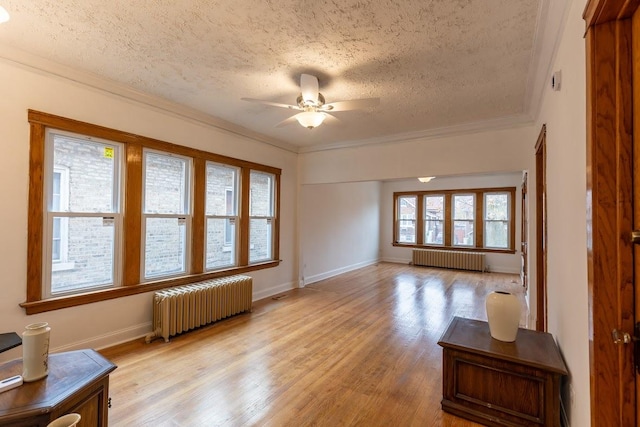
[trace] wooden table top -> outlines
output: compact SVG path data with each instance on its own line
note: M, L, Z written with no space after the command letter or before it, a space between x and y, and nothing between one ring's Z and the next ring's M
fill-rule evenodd
M72 395L88 385L105 377L117 367L93 349L81 350L49 354L49 372L46 377L36 381L26 383L14 389L0 393L0 421L39 415L50 412ZM22 374L22 358L0 365L0 379Z
M438 343L441 347L466 351L491 357L502 360L526 365L564 375L568 374L567 369L552 335L547 333L527 329L519 328L515 342L505 342L497 340L491 337L488 322L458 317L454 317Z

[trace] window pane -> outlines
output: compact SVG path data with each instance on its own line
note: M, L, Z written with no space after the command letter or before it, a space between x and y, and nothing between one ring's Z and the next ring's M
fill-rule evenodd
M398 242L403 243L415 243L416 239L415 222L414 220L399 220L399 227Z
M474 219L475 213L475 195L453 195L454 212L453 219L456 220L470 220Z
M432 244L443 245L443 221L439 220L426 220L425 223L425 240L424 238L426 244Z
M398 206L397 210L398 220L398 242L403 243L416 243L416 234L415 223L417 212L417 196L402 196L398 198Z
M508 221L485 221L485 246L492 248L508 248L509 244Z
M206 168L207 177L206 192L206 215L225 216L235 216L237 211L236 193L237 169L235 168L208 162Z
M509 215L509 211L508 194L505 193L501 194L485 194L485 220L508 220Z
M473 221L454 221L454 225L453 244L457 246L473 246L474 244Z
M115 175L115 162L117 158L117 146L100 143L78 138L52 133L53 143L53 163L54 169L63 169L68 171L68 192L66 196L68 201L64 207L58 198L63 190L62 175L58 173L54 173L52 181L53 188L51 192L52 211L57 211L56 207L63 211L78 212L115 212L114 201L114 191L118 191L114 183Z
M250 248L249 261L252 262L264 261L272 259L272 221L269 219L250 219Z
M266 173L254 171L250 171L250 216L256 217L254 216L273 217L273 175Z
M187 214L188 200L188 167L187 160L181 158L149 152L145 152L145 179L144 212L148 214Z
M145 237L145 278L162 275L169 275L181 273L186 271L185 264L186 242L186 220L175 218L146 218Z
M425 244L431 244L442 245L443 243L444 196L438 195L440 196L425 196L425 212L424 217L425 223L424 234L424 240Z
M444 219L444 196L425 196L425 219L437 219L441 220Z
M114 226L112 220L105 220L101 217L54 217L53 221L62 224L67 223L68 245L66 265L64 269L57 269L55 249L52 256L51 293L58 293L113 284L114 280L113 274L114 268Z
M235 222L227 218L207 218L207 226L206 269L212 269L235 265Z

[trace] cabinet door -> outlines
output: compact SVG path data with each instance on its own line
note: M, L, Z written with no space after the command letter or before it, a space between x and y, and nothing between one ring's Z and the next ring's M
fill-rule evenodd
M103 390L101 389L88 397L77 406L69 411L71 413L77 413L81 415L81 420L78 427L82 427L86 426L89 427L98 426L102 427L100 412L100 408L102 400Z

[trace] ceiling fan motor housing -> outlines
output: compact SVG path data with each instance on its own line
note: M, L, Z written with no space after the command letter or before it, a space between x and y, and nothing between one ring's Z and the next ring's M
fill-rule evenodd
M312 100L305 100L302 95L302 94L298 96L296 101L298 106L302 109L305 110L309 108L318 108L325 104L325 99L323 95L320 93L318 93L317 102L315 102Z

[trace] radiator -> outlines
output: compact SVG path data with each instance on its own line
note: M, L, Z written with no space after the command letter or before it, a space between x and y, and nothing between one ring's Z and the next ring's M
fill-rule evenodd
M170 337L239 313L252 310L252 278L248 276L237 275L228 277L210 280L167 289L155 292L153 299L153 332L146 335L145 340L148 344L153 338L162 337L167 343Z
M485 254L477 252L453 251L443 250L413 249L413 265L438 267L467 270L485 271Z

